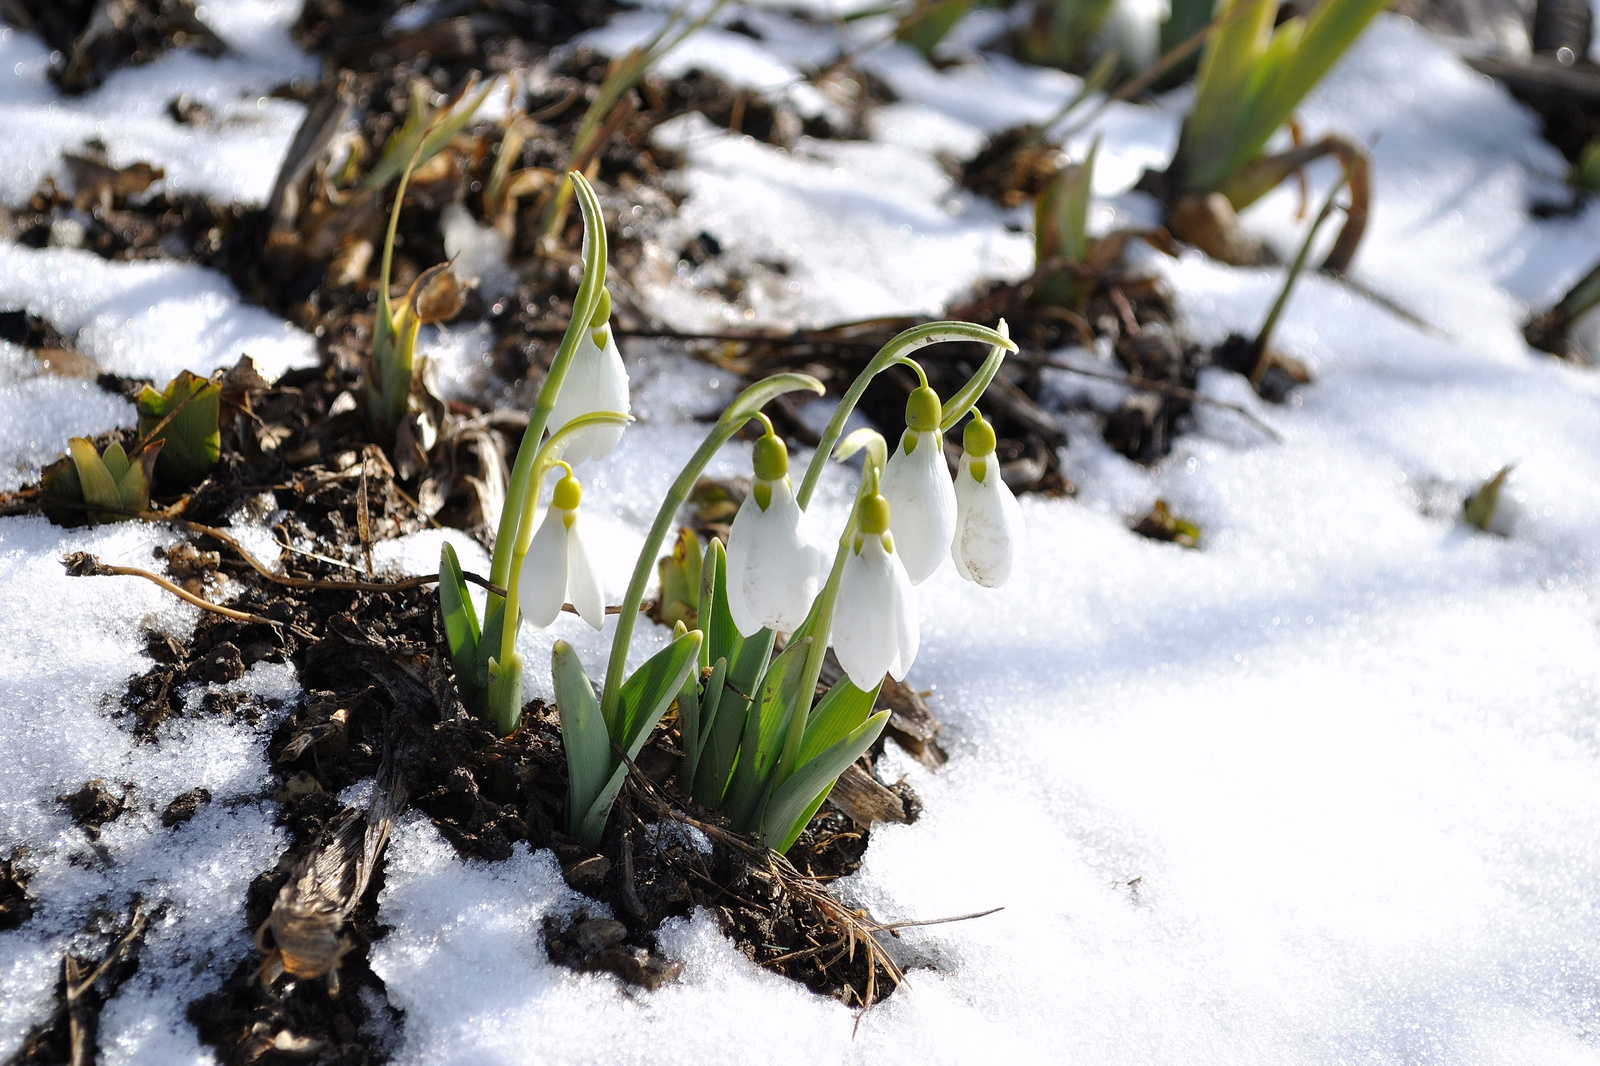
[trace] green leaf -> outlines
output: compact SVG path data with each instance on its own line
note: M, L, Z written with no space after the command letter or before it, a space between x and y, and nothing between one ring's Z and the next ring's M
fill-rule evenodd
M748 711L738 762L724 807L738 826L748 826L755 820L791 717L796 711L801 680L811 641L810 637L791 643L768 669L757 700Z
M400 174L415 157L415 167L420 167L440 151L459 132L468 125L494 86L492 81L472 95L457 102L445 118L437 119L426 97L427 87L420 78L412 82L411 99L406 121L387 141L379 160L363 184L366 189L377 189ZM418 154L418 142L423 146Z
M703 636L699 629L685 633L640 666L624 683L619 693L617 721L608 724L618 745L631 751L654 726L681 689L685 680L696 665Z
M692 795L695 802L708 808L720 808L737 755L739 738L749 701L735 694L727 685L727 659L718 659L706 684L700 710L700 736L695 777L692 783Z
M895 33L895 38L929 57L960 19L966 15L974 5L977 0L923 0L911 12L900 20Z
M467 586L453 546L446 541L442 546L439 570L438 592L442 619L453 664L460 681L472 681L477 656L480 631L478 617L469 597Z
M618 742L630 759L636 758L660 718L679 691L697 661L702 634L696 630L686 633L642 666L623 686L619 706L623 713L625 734ZM610 810L626 776L627 764L613 756L608 739L607 754L613 767L587 808L575 834L590 847L598 846ZM637 680L639 684L633 695L637 702L630 704L629 689ZM586 676L582 679L589 698L594 698Z
M781 853L788 849L804 828L811 812L816 810L841 773L872 746L886 724L890 713L886 710L873 715L851 732L808 761L800 765L793 775L775 790L767 805L762 821L760 836L770 846Z
M521 722L523 702L522 697L523 662L520 655L513 653L508 663L491 662L487 706L488 725L500 736L508 736L516 730Z
M869 692L864 692L852 684L847 678L843 678L832 687L810 714L796 761L796 766L802 766L861 725L871 713L873 705L881 688L881 683Z
M583 836L580 831L589 812L611 777L616 763L595 691L574 649L566 641L556 640L552 649L552 676L569 776L568 811L569 829L574 836Z
M118 508L122 507L121 496L115 477L87 438L72 438L69 442L69 452L77 471L84 503ZM106 521L118 516L95 512L89 512L90 521ZM117 446L117 453L121 454L121 449Z
M702 562L699 616L701 627L706 634L706 665L720 658L728 658L732 662L738 654L742 639L732 619L726 596L726 553L720 539L714 537Z
M174 482L187 486L196 484L206 476L216 464L220 451L219 421L221 394L221 385L184 370L159 393L147 385L137 397L140 439L147 444L157 439L165 442L158 461L158 473Z
M504 600L496 600L488 606L471 671L472 683L479 688L486 689L490 683L489 666L490 659L499 653L502 641L505 606Z
M699 700L700 678L698 669L690 669L677 699L680 740L684 750L679 772L679 787L686 794L691 793L700 747Z
M1292 18L1273 29L1279 6L1277 0L1222 0L1215 15L1221 23L1204 48L1196 80L1196 99L1182 134L1183 177L1188 191L1209 191L1221 187L1235 171L1256 159L1273 133L1286 122L1307 94L1351 45L1389 0L1320 0L1308 18ZM1242 5L1251 5L1242 15L1232 14Z

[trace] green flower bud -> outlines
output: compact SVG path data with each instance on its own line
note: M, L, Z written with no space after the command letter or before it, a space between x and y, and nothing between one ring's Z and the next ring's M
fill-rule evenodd
M906 423L908 428L917 432L929 432L938 430L942 416L942 406L938 395L931 387L923 386L912 391L908 399L906 409Z

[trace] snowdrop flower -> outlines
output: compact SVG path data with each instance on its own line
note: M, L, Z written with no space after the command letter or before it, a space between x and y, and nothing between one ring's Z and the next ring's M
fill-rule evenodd
M883 495L875 495L862 502L857 533L841 574L833 620L832 641L838 661L854 686L868 692L877 686L886 674L903 681L918 652L919 636L915 589L897 552L895 539L890 532L891 506Z
M757 440L754 451L754 481L732 524L726 549L727 597L732 620L742 636L749 637L763 627L783 632L794 632L804 621L818 590L819 551L803 541L799 529L801 514L787 473L788 459L784 442L773 433L769 422L767 433Z
M995 452L996 436L992 427L975 411L964 432L964 449L953 488L957 502L956 529L950 552L960 576L990 589L1004 585L1011 573L1014 561L1024 548L1025 528L1018 503L1002 477Z
M549 429L553 435L575 418L598 411L630 412L629 385L623 361L609 325L611 303L608 293L604 290L589 329L583 332L551 411ZM599 426L583 433L566 448L565 457L574 464L589 459L602 459L614 450L622 434L622 426Z
M583 490L566 463L559 463L568 472L557 484L543 522L533 537L516 578L519 604L525 620L536 629L549 626L561 612L564 604L571 601L582 619L598 630L602 628L605 611L603 592L583 539L578 509Z
M906 409L907 427L898 446L885 464L881 481L881 493L887 501L893 518L892 532L905 570L913 584L919 584L934 573L949 553L956 527L957 501L944 456L940 429L941 405L937 393L925 384L911 392Z

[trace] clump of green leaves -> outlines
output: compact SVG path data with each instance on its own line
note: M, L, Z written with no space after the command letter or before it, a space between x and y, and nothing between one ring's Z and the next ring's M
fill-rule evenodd
M1347 50L1389 0L1320 0L1308 16L1294 16L1278 23L1279 0L1219 0L1215 26L1202 53L1197 74L1195 105L1186 118L1174 166L1175 196L1203 198L1219 192L1235 212L1244 209L1302 167L1319 158L1334 156L1343 166L1352 197L1346 227L1322 269L1336 273L1348 268L1365 223L1368 188L1365 153L1348 140L1333 136L1274 155L1263 155L1268 139L1291 118L1295 108ZM1174 218L1174 234L1189 240L1189 236Z
M112 442L101 454L87 438L72 438L69 442L67 458L56 463L43 474L42 487L47 496L58 501L88 505L87 518L92 523L116 521L131 517L118 511L144 512L149 509L152 476L161 447L160 441L136 451L131 458L120 443ZM96 507L117 509L112 511L96 510Z
M139 437L147 446L160 445L156 473L171 483L190 487L205 478L216 464L220 453L219 415L222 390L220 382L202 378L186 370L182 372L160 392L147 385L136 398Z

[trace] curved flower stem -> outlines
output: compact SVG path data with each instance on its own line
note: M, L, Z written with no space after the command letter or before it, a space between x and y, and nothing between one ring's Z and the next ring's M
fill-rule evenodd
M960 390L949 398L944 405L940 428L941 432L947 432L957 424L964 415L971 411L996 375L1008 351L997 344L979 369ZM998 334L1009 342L1009 328L1002 318L998 324ZM1009 350L1016 351L1014 346Z
M502 626L500 663L509 663L514 652L516 636L520 627L517 622L519 577L524 558L529 549L534 531L534 520L540 488L551 469L559 465L571 473L571 468L559 457L571 440L586 430L599 425L623 425L632 420L630 416L616 412L593 412L573 420L549 438L537 452L528 481L529 489L524 496L506 589L505 618L513 620L512 624Z
M786 373L769 377L746 388L723 413L710 433L679 474L662 504L642 547L621 607L602 693L601 710L608 730L615 736L614 721L634 625L648 580L678 510L687 499L698 477L720 448L771 399L788 392L807 390L820 395L825 391L820 381L806 374Z
M791 716L787 733L770 781L769 792L780 786L793 772L808 721L812 700L830 642L832 618L845 562L854 545L860 508L867 499L878 493L882 470L887 458L888 446L882 435L870 428L853 432L838 448L835 458L842 461L862 449L867 453L855 500L841 535L833 564L812 614L791 640L807 634L812 638L799 685L799 704Z
M1016 345L1004 334L976 324L952 321L940 321L910 328L899 334L882 347L852 384L831 418L806 469L796 500L801 509L806 509L828 456L842 433L846 421L874 377L916 349L944 341L976 341L988 343L1008 352L1016 352ZM966 394L966 387L958 395Z
M499 525L491 566L491 583L509 588L513 551L530 486L532 469L549 418L579 342L601 300L607 263L607 238L597 194L580 172L574 171L568 174L576 191L583 217L587 251L583 276L574 302L571 320L539 392L515 460ZM514 628L514 618L507 614L508 628ZM488 607L493 607L492 595Z

